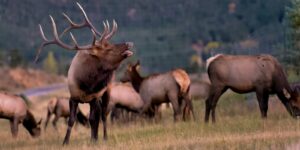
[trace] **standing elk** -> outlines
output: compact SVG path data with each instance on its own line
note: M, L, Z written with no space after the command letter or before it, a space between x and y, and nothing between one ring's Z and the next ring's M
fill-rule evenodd
M25 102L21 97L14 95L7 94L2 92L1 94L0 92L0 118L8 119L10 122L11 132L13 137L16 138L18 134L18 126L21 122L22 123L24 127L25 127L32 137L36 137L40 136L41 132L40 123L41 125L41 120L38 122L35 121L33 114L29 111Z
M40 29L41 35L44 41L38 50L36 60L37 60L40 52L43 47L51 44L55 44L65 49L78 51L77 52L72 61L69 69L67 78L70 95L69 105L70 109L70 116L68 122L68 127L63 144L68 144L69 142L71 132L76 116L76 111L79 103L90 103L90 111L89 120L91 128L91 137L92 141L96 141L98 138L98 128L100 116L101 115L103 126L103 139L107 140L106 117L105 113L108 102L106 101L100 100L101 96L106 97L106 94L103 95L106 89L107 84L111 81L113 71L116 70L122 61L134 53L130 50L134 43L130 42L115 44L108 42L117 31L117 24L114 20L111 32L108 21L103 22L104 30L102 34L93 26L81 5L77 3L84 16L85 20L82 24L75 24L65 13L64 16L71 25L63 31L62 35L72 29L76 29L86 27L90 28L93 34L93 40L91 45L79 46L75 38L71 32L70 35L74 44L73 46L66 44L61 41L57 31L55 22L52 16L50 16L52 24L54 39L50 41L46 38L40 24ZM98 40L96 36L101 36Z
M127 69L121 81L124 82L130 81L132 84L135 90L139 93L141 97L144 102L144 106L139 113L144 113L148 111L152 108L154 108L163 103L170 102L172 105L174 112L174 121L178 121L178 116L181 112L181 106L184 99L185 105L183 113L183 118L185 121L185 113L191 109L194 119L194 114L191 100L189 94L188 95L190 85L190 81L189 77L185 71L181 69L178 69L161 74L151 75L147 77L143 77L139 74L138 69L140 66L139 61L134 65L128 65Z
M49 101L47 108L47 115L45 123L44 130L46 130L48 123L53 113L55 117L52 122L54 128L57 130L57 126L56 124L60 117L61 117L65 118L66 122L70 115L69 102L69 98L61 98L55 97ZM88 119L78 107L78 109L76 115L77 119L76 121L86 127L89 127Z
M219 54L215 56L208 59L207 64L207 70L211 83L211 90L209 96L206 101L205 122L208 122L210 113L211 111L212 121L215 122L215 109L219 98L228 88L235 92L240 93L256 92L256 94L260 109L262 118L267 118L268 102L269 94L277 94L277 95L289 113L294 117L300 113L297 110L297 105L290 102L297 101L297 97L293 91L292 91L282 67L281 66L277 59L269 55L259 55L255 56L237 55L238 56L228 55Z

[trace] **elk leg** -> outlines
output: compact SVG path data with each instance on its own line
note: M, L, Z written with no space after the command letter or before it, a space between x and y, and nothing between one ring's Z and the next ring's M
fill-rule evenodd
M103 140L107 140L107 116L109 112L108 111L109 97L107 92L105 93L104 94L102 98L101 109L101 116L103 127Z
M57 114L56 113L54 120L53 119L52 124L55 130L57 130L57 121L59 120L59 116L61 115Z
M191 98L189 96L185 96L184 101L185 101L185 105L183 113L185 113L183 115L184 121L185 119L185 115L186 113L189 117L191 112L194 120L195 122L195 116L192 103Z
M100 105L98 100L96 99L95 99L90 102L90 113L89 120L91 128L91 139L93 142L97 141L98 137L98 129L100 117Z
M18 120L19 119L15 118L14 119L10 121L11 132L14 139L15 138L16 138L18 134Z
M174 121L175 123L178 119L180 112L180 108L179 106L177 94L171 93L170 94L169 92L168 97L173 107L174 115Z
M212 114L211 112L212 118L212 122L214 123L216 122L215 115L215 109L218 101L220 97L227 89L228 88L216 88L216 91L213 98L210 100L212 100L211 103L211 108Z
M71 98L69 101L70 115L68 122L68 126L66 134L64 140L63 144L68 144L69 142L71 131L73 126L76 119L76 114L78 106L78 104L79 103L75 102L75 100Z
M51 116L51 113L48 109L46 119L44 127L44 130L46 130L47 126Z
M192 115L194 122L196 120L194 111L192 101L190 100L188 100L188 104L190 109L189 108L188 115L189 115L191 111Z
M269 97L268 93L263 91L264 90L259 90L257 91L256 92L257 100L258 100L261 113L261 117L264 119L265 118L267 118L268 102L268 97Z

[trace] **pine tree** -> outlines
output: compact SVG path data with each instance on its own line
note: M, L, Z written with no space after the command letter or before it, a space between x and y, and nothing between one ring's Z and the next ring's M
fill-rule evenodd
M50 73L54 73L57 74L58 72L58 65L56 60L52 51L49 51L47 56L43 62L43 66L44 70Z
M287 23L286 42L285 50L283 55L284 55L283 61L290 67L298 72L300 71L300 60L299 62L300 56L300 0L291 0L291 6L286 8L286 19Z

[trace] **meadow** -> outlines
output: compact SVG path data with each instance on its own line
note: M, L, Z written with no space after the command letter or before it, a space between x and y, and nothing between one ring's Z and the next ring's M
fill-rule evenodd
M300 149L300 122L290 117L279 100L275 97L270 97L268 117L265 121L261 119L259 110L255 96L249 96L251 100L245 100L245 96L228 92L220 98L217 108L217 124L204 124L204 100L194 100L193 102L196 114L196 121L191 120L186 122L180 121L174 124L172 116L172 110L169 108L163 111L162 120L157 122L144 120L139 120L134 122L126 123L119 122L115 124L108 123L108 141L104 142L102 139L102 124L99 125L99 139L97 143L90 142L90 130L79 125L73 128L71 136L70 144L66 146L62 146L62 142L66 131L66 126L62 118L59 122L59 130L55 131L50 123L47 129L39 138L33 139L21 125L19 127L19 135L17 139L13 139L10 132L9 122L6 120L0 120L0 149L21 149L26 150L43 149L47 150L58 149L76 150L87 149L177 149L241 149L245 150L250 149ZM51 96L37 97L32 100L31 108L36 116L45 118L47 101ZM84 111L87 113L88 106L83 106Z

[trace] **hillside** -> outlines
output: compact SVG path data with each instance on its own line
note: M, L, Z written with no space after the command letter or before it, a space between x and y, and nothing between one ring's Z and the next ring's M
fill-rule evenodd
M30 88L40 87L45 86L56 83L61 83L65 82L65 77L52 74L49 74L43 71L39 70L30 69L16 68L12 69L7 67L4 67L0 68L0 77L1 75L0 82L0 90L8 91L12 92L21 91Z
M251 54L264 53L278 54L278 50L284 45L284 23L285 7L289 4L289 0L266 0L262 1L256 0L191 0L187 1L177 0L163 0L159 1L147 0L100 0L79 0L86 10L88 15L101 32L102 29L101 22L106 19L111 20L116 19L120 28L114 39L116 41L133 41L135 44L136 53L135 57L141 59L146 72L165 71L177 67L189 68L191 56L197 53L193 50L204 52L203 59L217 52L238 54L237 53ZM51 32L50 21L48 15L53 15L61 32L66 25L61 13L66 12L74 21L80 22L83 18L73 0L45 0L41 1L31 0L0 0L0 45L2 62L7 60L6 55L13 49L17 49L31 66L35 52L41 41L38 31L38 24L42 24L46 31L48 37L51 37ZM70 57L75 53L53 46L46 49L49 50L54 50L56 58L62 64L70 63ZM91 40L91 36L88 30L82 30L74 34L81 43L87 43ZM218 47L209 48L211 42L216 42ZM47 54L45 49L43 56ZM70 41L67 37L66 41Z

